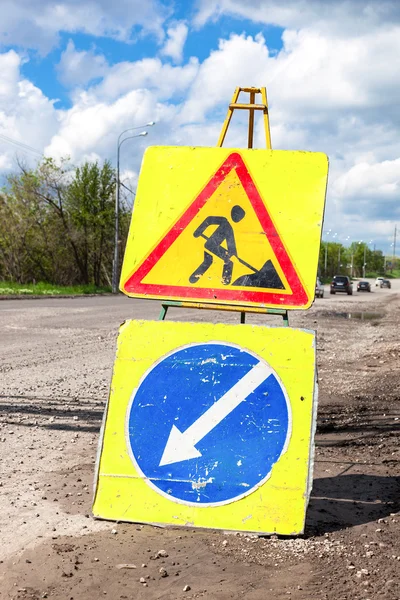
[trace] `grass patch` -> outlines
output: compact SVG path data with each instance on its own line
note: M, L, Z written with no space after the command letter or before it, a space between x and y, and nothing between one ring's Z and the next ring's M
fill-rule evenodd
M393 269L393 271L387 271L385 275L385 278L391 279L394 278L400 278L400 269Z
M41 282L34 284L22 284L6 281L0 282L0 296L11 295L22 295L31 296L40 295L51 296L74 295L100 294L112 292L110 287L97 287L93 285L62 286Z
M395 270L395 269L391 272L390 270L385 273L385 274L374 272L367 272L366 274L366 278L373 278L382 277L386 279L389 279L400 278L400 270Z

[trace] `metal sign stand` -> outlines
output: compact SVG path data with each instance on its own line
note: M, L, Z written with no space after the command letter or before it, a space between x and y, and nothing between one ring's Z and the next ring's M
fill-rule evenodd
M222 147L234 110L249 110L248 141L248 147L249 149L253 148L254 126L254 116L255 110L263 110L263 116L266 141L266 145L267 149L272 149L269 122L269 115L266 88L245 88L237 87L233 95L232 100L229 106L227 115L222 127L221 133L216 147ZM238 99L241 92L249 93L250 97L250 103L237 103ZM261 104L256 104L255 101L256 94L261 94L262 102Z
M234 93L218 140L217 147L222 147L233 115L234 110L249 110L248 135L248 149L253 148L254 132L254 121L255 111L259 110L263 112L263 119L265 132L266 144L267 149L272 149L271 142L268 105L266 87L259 88L251 87L237 87ZM162 308L159 316L159 320L164 320L169 307L192 308L200 309L221 310L235 311L240 312L240 323L245 324L246 312L277 315L282 316L285 327L289 325L288 311L284 309L257 307L247 307L243 311L243 307L231 305L195 303L186 301L163 301ZM239 96L241 92L249 94L249 103L242 103L238 102ZM261 95L261 104L256 104L256 95Z

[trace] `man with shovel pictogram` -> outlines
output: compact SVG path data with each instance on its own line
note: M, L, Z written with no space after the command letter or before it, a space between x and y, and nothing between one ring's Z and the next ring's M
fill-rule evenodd
M200 225L193 234L195 238L201 237L206 240L203 261L189 278L190 283L195 284L199 279L211 266L215 257L220 258L223 262L223 268L221 281L225 285L231 285L234 263L232 259L234 257L242 264L252 271L252 274L243 276L236 280L232 285L280 289L285 289L275 268L269 259L259 271L245 261L238 257L233 227L227 218L219 216L209 216ZM231 211L231 218L234 223L240 222L245 217L245 211L238 205L234 205ZM204 234L205 230L211 225L217 225L216 229L209 237ZM226 243L226 249L222 244Z
M204 254L204 259L200 266L193 272L189 279L190 283L196 283L201 276L209 269L213 262L213 255L223 260L222 284L227 285L231 283L233 268L232 256L237 256L237 252L233 228L229 221L224 217L208 216L201 224L193 234L195 238L202 237L206 240ZM246 213L240 206L236 205L231 209L231 215L232 221L236 223L242 220ZM204 230L213 225L217 225L215 231L208 237L204 235ZM225 241L227 248L221 246Z

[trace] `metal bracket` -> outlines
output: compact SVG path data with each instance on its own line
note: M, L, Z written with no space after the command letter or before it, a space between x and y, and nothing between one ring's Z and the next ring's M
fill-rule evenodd
M245 325L246 319L246 313L270 314L282 316L284 322L284 326L289 326L289 320L288 311L284 309L260 307L248 307L244 312L243 307L239 307L230 305L214 304L208 304L185 301L164 301L161 306L162 306L158 320L165 320L169 308L172 307L181 308L198 309L219 310L232 312L236 312L240 311L240 323Z

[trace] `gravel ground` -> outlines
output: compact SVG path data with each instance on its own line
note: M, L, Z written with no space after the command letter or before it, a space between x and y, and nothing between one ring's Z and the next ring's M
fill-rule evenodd
M0 442L2 457L0 480L0 525L2 544L0 548L0 599L45 598L95 600L103 597L154 600L190 598L269 600L292 597L301 600L400 600L400 556L400 379L399 374L400 282L395 281L392 290L376 290L363 294L326 296L305 313L294 312L290 325L317 329L320 391L314 484L304 536L297 538L260 537L208 531L181 530L96 521L90 517L94 466L101 420L110 382L118 325L127 318L157 319L159 304L118 297L1 301L0 310L1 349ZM169 319L238 322L238 314L208 311L170 310ZM278 324L277 318L249 317L249 322Z

